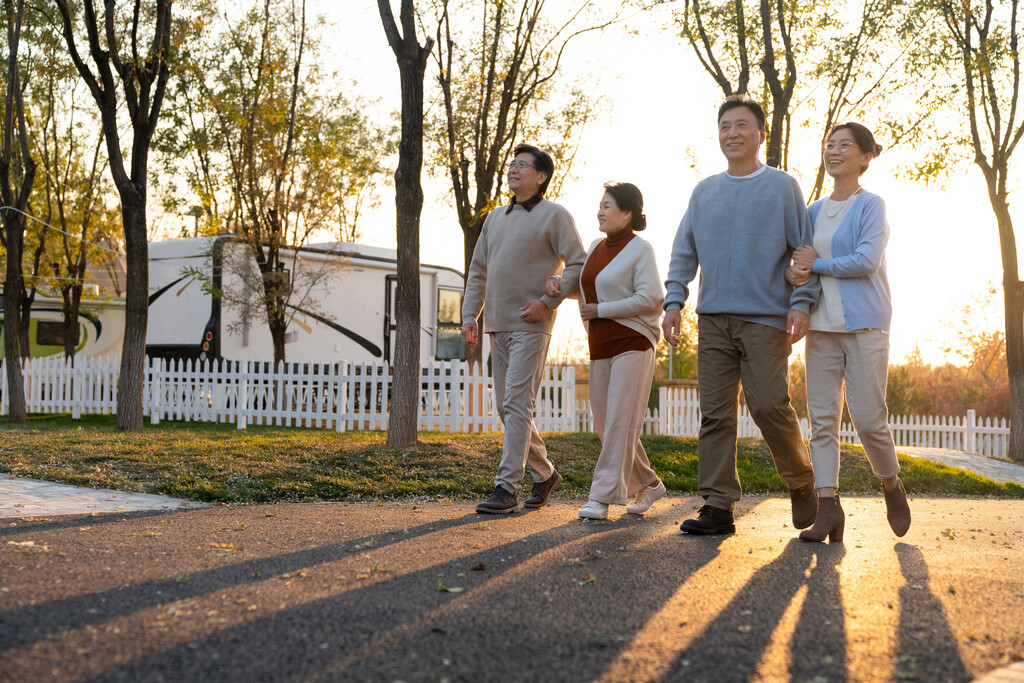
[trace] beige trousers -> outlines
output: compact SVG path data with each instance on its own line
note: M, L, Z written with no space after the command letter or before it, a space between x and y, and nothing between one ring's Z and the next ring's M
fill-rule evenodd
M658 485L659 478L652 468L640 440L655 364L654 350L625 352L611 358L591 361L589 384L591 406L602 447L595 469L588 499L606 504L623 505L643 488Z
M732 511L741 496L736 450L738 418L738 398L741 381L747 406L773 457L777 472L791 489L806 485L814 478L812 467L788 391L788 359L791 349L787 333L772 327L719 315L699 315L698 320L698 389L702 416L698 444L698 482L700 495L713 507Z
M524 475L525 467L529 466L534 482L542 482L551 477L555 470L547 456L546 449L533 420L536 397L544 372L550 335L535 332L516 331L491 333L491 355L495 397L499 414L504 426L504 443L502 457L494 482L512 493L517 493Z
M840 462L839 434L843 405L845 380L845 396L856 432L875 475L882 479L896 476L900 470L892 436L888 426L888 415L885 400L889 351L889 336L880 330L865 330L853 333L809 332L806 339L806 364L807 398L811 427L810 449L814 468L816 488L837 488Z

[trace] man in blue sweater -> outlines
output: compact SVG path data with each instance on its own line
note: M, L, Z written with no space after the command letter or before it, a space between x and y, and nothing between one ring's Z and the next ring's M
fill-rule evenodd
M698 315L698 385L702 415L698 448L698 489L705 501L696 518L684 521L682 531L701 534L735 533L733 510L742 493L736 466L736 448L739 388L742 382L746 404L772 453L778 473L790 488L794 526L803 529L813 524L817 511L812 468L788 391L788 359L793 344L805 335L809 325L809 312L819 293L817 278L793 290L783 276L795 249L811 242L811 225L799 184L788 174L763 164L758 155L765 138L765 115L759 103L742 95L729 97L718 110L719 143L728 163L727 171L702 180L695 188L675 238L668 273L663 332L672 346L679 342L681 311L689 295L688 286L700 267L701 275L696 311Z

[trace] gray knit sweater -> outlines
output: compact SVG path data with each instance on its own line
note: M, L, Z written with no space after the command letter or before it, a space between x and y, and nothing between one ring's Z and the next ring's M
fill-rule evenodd
M716 314L786 330L787 316L791 308L807 313L818 298L820 287L817 275L806 285L794 289L785 282L784 274L795 248L811 243L811 224L803 197L796 180L775 168L766 168L763 172L749 178L737 178L721 173L705 179L696 186L675 238L666 283L666 310L683 308L689 294L688 286L700 266L701 276L696 310L697 314Z
M550 334L555 320L555 308L578 287L579 276L586 254L571 215L564 207L546 200L542 200L528 212L521 204L514 204L512 210L506 215L507 205L496 208L488 214L475 249L468 276L462 314L463 323L473 322L484 307L484 332L532 331ZM550 309L541 321L527 324L519 318L519 309L531 299L541 299ZM562 296L555 298L544 296L544 290L548 277L562 273Z

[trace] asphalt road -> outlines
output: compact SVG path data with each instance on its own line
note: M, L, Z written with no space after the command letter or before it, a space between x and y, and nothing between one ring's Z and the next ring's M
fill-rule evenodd
M880 498L843 499L848 515L845 544L825 545L796 541L787 499L744 499L735 536L685 537L677 527L698 506L698 498L669 498L644 517L625 515L604 523L578 520L570 502L508 516L476 516L470 503L280 505L2 520L0 541L0 681L777 681L968 681L1024 657L1024 501L911 499L914 525L903 540L891 535Z

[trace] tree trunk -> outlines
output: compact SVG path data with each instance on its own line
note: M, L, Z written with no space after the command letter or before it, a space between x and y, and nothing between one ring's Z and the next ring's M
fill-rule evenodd
M1004 283L1004 295L1007 363L1010 391L1010 441L1008 457L1016 462L1024 462L1024 282Z
M473 219L474 223L470 225L463 225L464 241L464 288L468 277L473 256L482 228L484 216ZM476 322L479 331L477 344L466 344L466 360L471 371L483 376L483 346L481 342L483 331L483 315L482 311Z
M24 222L20 216L11 212L4 212L7 241L6 267L7 271L4 287L4 356L7 361L6 371L9 413L8 422L15 424L22 424L26 422L26 410L23 380L20 362L21 358L20 345L21 334L19 314L22 296L21 255L20 247L23 242L23 234Z
M22 358L30 358L31 354L30 331L32 306L34 305L34 300L36 293L35 287L31 289L31 293L22 288L19 329L21 335L20 346ZM24 278L24 272L22 272L22 278Z
M79 342L79 332L80 326L78 322L82 290L82 284L80 283L62 289L63 309L63 330L64 354L67 359L73 359Z
M136 191L121 191L122 217L125 232L126 278L125 322L118 390L116 424L119 429L126 431L141 431L143 427L143 398L145 363L145 346L148 317L148 250L146 224L146 204L145 195Z
M282 363L286 361L285 339L287 327L283 316L279 315L274 311L270 311L268 318L268 326L272 339L274 368L276 368Z
M1010 440L1008 458L1024 463L1024 285L1019 278L1016 242L1009 207L1005 193L995 192L990 180L990 198L997 221L1004 275L1003 283L1006 354L1010 396Z
M423 193L420 178L422 166L423 108L423 88L425 61L399 58L402 100L402 133L399 148L399 160L395 175L397 234L396 342L387 445L393 449L415 445L419 425L420 363L420 325L419 226L423 200Z

